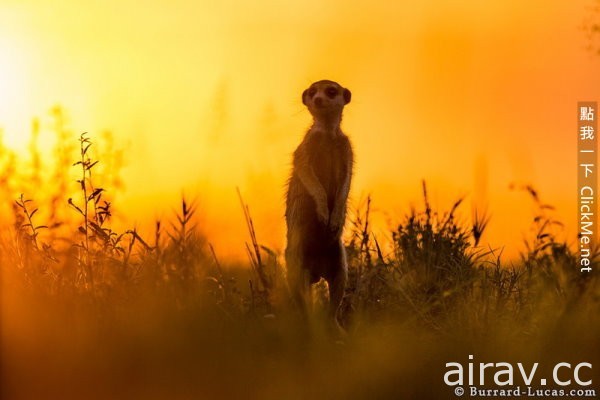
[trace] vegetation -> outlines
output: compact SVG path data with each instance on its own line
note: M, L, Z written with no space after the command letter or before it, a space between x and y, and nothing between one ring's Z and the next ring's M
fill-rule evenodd
M239 195L250 237L247 249L250 266L223 265L195 218L196 205L183 197L179 210L170 221L156 221L154 238L144 238L134 229L118 232L111 228L111 188L97 182L117 183L116 171L107 171L93 154L95 144L87 133L79 136L77 159L65 161L72 138L59 123L55 171L50 174L55 189L44 199L35 199L43 175L38 161L24 177L13 154L0 145L0 182L4 205L0 243L0 264L2 280L2 398L173 398L298 398L452 398L454 392L442 382L446 361L466 362L469 354L482 361L540 362L541 370L559 361L599 363L600 295L597 277L579 274L576 256L556 233L560 225L532 187L525 187L539 210L533 218L534 235L527 241L520 261L505 265L499 250L479 246L489 220L488 214L476 213L472 223L463 222L459 214L462 198L448 212L437 212L431 207L423 181L423 209L413 209L391 231L391 246L382 246L370 229L371 198L355 209L347 226L349 281L343 304L343 320L349 336L342 343L329 336L322 320L327 293L323 282L316 286L315 313L308 330L291 305L280 255L259 243L249 207ZM15 193L17 180L36 183L26 194ZM74 171L77 177L71 186L67 179Z

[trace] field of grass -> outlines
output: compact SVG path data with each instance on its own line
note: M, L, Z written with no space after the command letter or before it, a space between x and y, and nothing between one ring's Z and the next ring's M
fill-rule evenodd
M341 342L329 335L324 321L325 283L316 285L314 310L308 324L299 318L290 301L281 256L258 242L249 208L240 195L249 232L248 265L229 265L216 254L195 218L195 205L183 199L173 220L157 221L154 234L149 237L135 230L115 231L111 225L111 191L117 183L116 173L105 166L116 165L91 151L98 145L90 135L82 134L77 142L59 127L54 172L41 171L33 144L30 166L19 164L8 150L0 146L0 187L1 357L2 399L308 399L433 399L454 398L453 389L444 384L445 363L455 361L467 365L470 353L476 362L540 363L540 375L559 362L590 362L600 369L600 291L596 274L580 275L575 252L559 236L560 224L532 187L525 187L538 211L532 218L533 234L523 246L520 260L504 261L500 251L479 245L489 219L486 213L475 214L471 223L461 217L461 200L448 211L435 211L430 205L424 182L422 207L409 212L391 228L392 243L383 247L369 227L370 199L355 208L345 228L349 266L349 282L342 307L342 319L349 336ZM67 156L74 146L80 156L74 160Z

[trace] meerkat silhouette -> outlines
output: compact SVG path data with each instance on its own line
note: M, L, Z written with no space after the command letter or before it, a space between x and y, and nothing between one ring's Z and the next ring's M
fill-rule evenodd
M338 311L343 298L347 277L347 264L345 251L341 238L346 216L347 201L351 182L353 165L353 152L349 138L343 133L340 127L343 109L351 101L351 91L330 80L322 80L314 83L302 93L302 101L313 117L313 124L293 154L293 168L288 184L286 205L287 243L285 254L288 273L288 283L294 298L305 314L310 291L310 285L324 278L329 286L329 306L328 313L337 328L342 331L338 321Z

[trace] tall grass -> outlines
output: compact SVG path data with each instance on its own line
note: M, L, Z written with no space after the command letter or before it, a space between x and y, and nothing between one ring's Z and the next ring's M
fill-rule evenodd
M524 245L521 260L506 265L499 250L479 246L490 218L486 212L474 212L469 223L460 215L461 198L445 213L434 210L423 181L423 208L410 210L390 231L390 246L382 245L371 229L372 198L357 206L346 228L349 280L342 306L343 323L350 333L346 344L335 343L317 316L309 332L294 318L280 255L260 242L260 233L239 190L238 194L250 239L246 246L249 265L223 265L196 217L197 205L183 197L172 219L156 221L153 239L145 238L134 228L117 233L111 226L113 203L107 199L111 188L96 186L103 173L96 170L103 160L93 157L94 142L89 134L79 136L78 157L67 164L77 175L73 194L63 180L68 172L53 176L64 196L51 196L44 213L34 190L16 196L10 208L13 222L0 238L0 265L2 277L2 398L355 398L446 398L452 394L442 381L444 362L464 360L473 352L490 362L508 360L545 362L563 357L599 359L599 292L596 275L587 278L578 273L576 256L555 231L561 227L532 187L525 187L537 208L532 224L533 234ZM15 157L0 146L0 178L5 182L3 195L12 194L18 184ZM317 311L326 298L325 283L317 284ZM68 146L64 128L60 146ZM67 161L57 158L59 172Z

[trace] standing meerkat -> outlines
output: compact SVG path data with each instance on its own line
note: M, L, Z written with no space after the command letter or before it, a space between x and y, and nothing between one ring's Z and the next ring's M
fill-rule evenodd
M293 154L293 169L288 185L286 204L287 244L285 255L290 289L294 298L305 312L310 285L323 278L328 282L330 303L328 313L338 328L338 310L342 301L347 278L347 264L345 250L341 238L346 216L347 201L352 177L353 153L349 138L340 129L343 107L351 101L351 91L330 80L322 80L314 83L302 93L302 101L313 117L313 124Z

